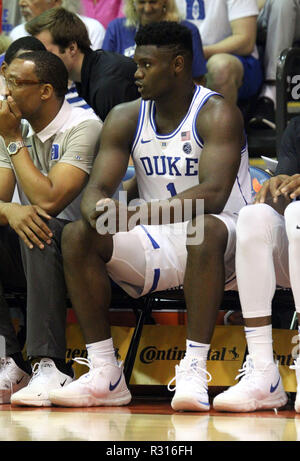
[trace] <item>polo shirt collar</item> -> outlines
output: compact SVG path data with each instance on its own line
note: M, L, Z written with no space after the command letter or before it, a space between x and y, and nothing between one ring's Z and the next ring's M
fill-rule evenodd
M63 104L60 110L55 117L44 129L37 133L36 134L30 125L28 136L35 134L39 138L41 142L45 142L54 135L59 132L65 123L72 109L70 104L65 100L64 100Z

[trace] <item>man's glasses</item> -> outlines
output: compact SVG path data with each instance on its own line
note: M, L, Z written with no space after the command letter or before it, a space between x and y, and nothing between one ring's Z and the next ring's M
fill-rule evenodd
M20 79L13 77L5 77L5 81L8 88L19 88L23 86L30 85L42 84L43 82L32 80Z

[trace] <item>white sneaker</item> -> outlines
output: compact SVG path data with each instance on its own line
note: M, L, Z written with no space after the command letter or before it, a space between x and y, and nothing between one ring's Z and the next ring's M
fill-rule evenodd
M122 361L115 365L93 357L88 359L82 358L75 358L74 360L89 367L90 371L63 389L57 389L50 392L49 397L53 404L68 407L114 406L120 406L129 404L131 400L131 395L126 384L123 372Z
M294 407L296 412L299 413L300 413L300 357L298 357L294 362L294 364L290 366L290 369L294 369L296 374L297 384L297 392Z
M208 395L208 390L207 383L212 379L210 374L206 371L204 362L193 357L189 358L185 357L175 368L175 376L169 383L167 388L171 391L177 390L176 391L171 403L172 408L177 411L208 411L210 407ZM170 386L175 379L176 381L176 387L172 388Z
M284 390L277 365L274 363L267 364L263 370L255 370L253 363L253 359L248 355L239 375L235 379L241 378L240 382L214 398L213 405L215 410L235 412L249 412L257 410L263 410L283 407L287 402L287 396Z
M54 389L59 388L68 384L73 381L73 378L61 372L57 369L53 360L48 358L44 358L34 365L32 377L28 385L11 396L11 404L14 405L37 406L52 406L48 396L49 392Z
M25 372L17 366L15 362L11 357L1 359L0 372L0 404L9 404L11 400L11 395L15 392L27 385L30 379L30 375Z

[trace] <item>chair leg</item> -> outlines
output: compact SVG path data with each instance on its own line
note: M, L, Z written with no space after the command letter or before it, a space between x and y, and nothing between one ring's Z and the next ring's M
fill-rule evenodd
M141 336L144 324L148 316L152 310L152 301L150 298L146 298L137 321L131 341L127 352L125 361L124 366L124 373L127 385L129 385L132 373Z

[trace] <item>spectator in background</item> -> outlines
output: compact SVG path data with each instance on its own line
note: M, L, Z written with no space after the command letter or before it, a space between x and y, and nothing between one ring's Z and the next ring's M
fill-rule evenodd
M102 23L106 29L108 25L113 19L123 16L123 4L122 0L81 0L82 12L85 16L90 17L96 19Z
M108 113L115 105L138 98L139 94L134 77L136 65L132 59L118 54L101 50L93 51L90 47L90 42L85 25L77 15L62 8L52 8L27 23L26 28L29 33L43 42L47 49L61 58L65 64L71 80L75 82L78 93L94 110L97 115L104 121Z
M256 33L258 10L256 0L176 0L179 10L187 20L191 20L199 29L203 45L204 55L207 60L207 86L212 89L221 93L228 100L234 103L240 100L248 99L254 96L259 92L262 81L262 71L256 47Z
M203 78L207 70L205 60L203 54L202 44L198 29L192 23L185 20L181 22L177 8L173 0L125 0L124 5L125 18L118 18L113 20L108 26L103 43L103 49L120 53L126 56L133 57L136 45L135 42L135 35L140 24L145 25L151 22L156 22L168 20L173 21L180 22L191 30L193 41L193 78L199 84L204 83Z
M23 17L26 22L38 16L43 12L56 7L63 7L69 10L69 7L72 11L75 9L74 0L19 0L20 9ZM88 17L79 16L84 23L88 31L91 43L91 49L101 49L103 40L105 33L105 29L100 22ZM10 36L13 41L28 34L24 24L20 24L11 31Z
M2 33L9 35L12 29L19 24L20 24L22 19L20 9L18 4L18 0L2 0Z
M36 38L31 36L25 36L18 39L11 43L6 52L4 56L4 60L2 64L1 72L10 64L13 59L25 51L31 51L46 50L46 49L42 42ZM68 91L65 97L66 100L75 107L75 106L83 108L94 114L94 112L90 106L80 97L77 92L76 87L72 82L69 82L68 87Z
M294 42L300 40L300 0L258 0L258 4L261 9L258 19L258 28L265 29L264 62L264 83L251 119L250 120L250 125L258 127L268 127L275 130L276 90L276 70L278 57L284 49L292 47Z

